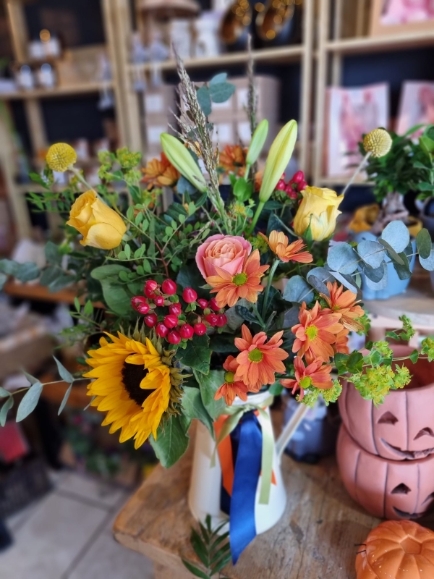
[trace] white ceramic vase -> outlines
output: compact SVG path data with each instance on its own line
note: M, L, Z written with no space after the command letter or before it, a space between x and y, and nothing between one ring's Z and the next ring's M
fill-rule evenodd
M197 428L190 487L188 500L190 509L193 515L197 520L204 521L207 515L211 515L213 527L228 520L228 516L220 510L220 497L222 473L217 452L215 452L216 443L205 426L200 422ZM286 494L281 469L281 456L287 443L306 413L306 408L302 405L284 429L274 446L273 471L275 480L271 486L269 504L259 504L259 491L262 477L259 477L256 494L255 513L256 533L261 534L268 530L276 524L284 513L286 502ZM236 398L234 405L241 406L247 404L253 404L260 407L270 396L268 392L250 395L247 403ZM258 419L260 423L263 419L259 414ZM269 415L269 406L265 410Z

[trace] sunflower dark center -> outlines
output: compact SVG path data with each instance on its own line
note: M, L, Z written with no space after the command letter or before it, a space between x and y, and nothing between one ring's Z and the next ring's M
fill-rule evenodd
M154 390L140 388L141 381L145 378L148 373L147 369L139 365L124 362L122 370L122 380L124 387L132 401L141 406L146 399Z

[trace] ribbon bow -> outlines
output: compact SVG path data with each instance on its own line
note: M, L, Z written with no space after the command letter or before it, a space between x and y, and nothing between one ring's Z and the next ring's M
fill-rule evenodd
M262 408L256 405L248 404L227 409L228 414L219 418L215 425L217 444L222 473L221 509L230 515L230 541L233 563L236 563L240 555L247 546L256 536L255 515L255 500L259 477L261 476L259 499L260 504L268 504L273 476L274 439L270 416L264 409L272 403L274 397L270 396L262 403Z

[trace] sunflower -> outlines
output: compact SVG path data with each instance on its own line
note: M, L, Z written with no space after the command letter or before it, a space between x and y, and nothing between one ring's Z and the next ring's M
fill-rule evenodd
M101 337L99 349L88 351L87 364L93 368L83 376L94 379L88 386L88 395L96 397L91 404L107 414L102 424L110 425L110 434L122 429L119 439L121 443L134 437L134 445L137 450L151 434L156 438L157 430L162 418L170 403L171 373L169 366L164 364L159 353L148 338L143 344L118 332L118 337L107 334L111 341Z

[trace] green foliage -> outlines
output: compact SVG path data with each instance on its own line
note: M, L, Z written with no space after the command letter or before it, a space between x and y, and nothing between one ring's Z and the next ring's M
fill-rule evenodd
M198 419L207 427L211 434L213 434L213 423L211 418L202 401L200 390L198 387L184 386L182 400L182 409L184 414L189 420Z
M301 402L309 407L313 408L317 402L319 397L322 397L327 407L331 403L335 403L338 399L342 391L342 386L338 380L333 380L333 387L329 389L321 389L313 387L306 390L302 399L299 394L297 397L297 401Z
M209 347L209 337L205 335L203 336L197 336L192 340L188 342L186 348L178 351L177 356L178 361L185 366L205 375L209 373L210 369L211 351Z
M429 362L433 362L434 360L434 338L430 337L428 337L423 340L422 339L421 348L421 353L426 356L427 356Z
M393 369L392 366L384 365L380 363L373 366L367 367L363 373L353 374L349 379L354 385L360 393L363 398L371 400L376 404L381 404L390 390L394 390L403 388L410 383L411 377L409 370L404 366L397 366Z
M151 436L149 439L150 443L153 448L158 459L165 468L168 468L178 461L188 448L189 440L188 431L191 421L188 417L181 415L171 415L158 426L157 437Z
M229 539L229 532L223 532L223 528L228 524L225 520L213 530L211 516L207 515L204 525L199 521L199 531L196 531L193 527L190 538L191 544L203 567L199 566L194 562L182 559L184 565L194 576L203 579L209 579L218 578L225 579L221 573L224 567L230 562L231 558Z

